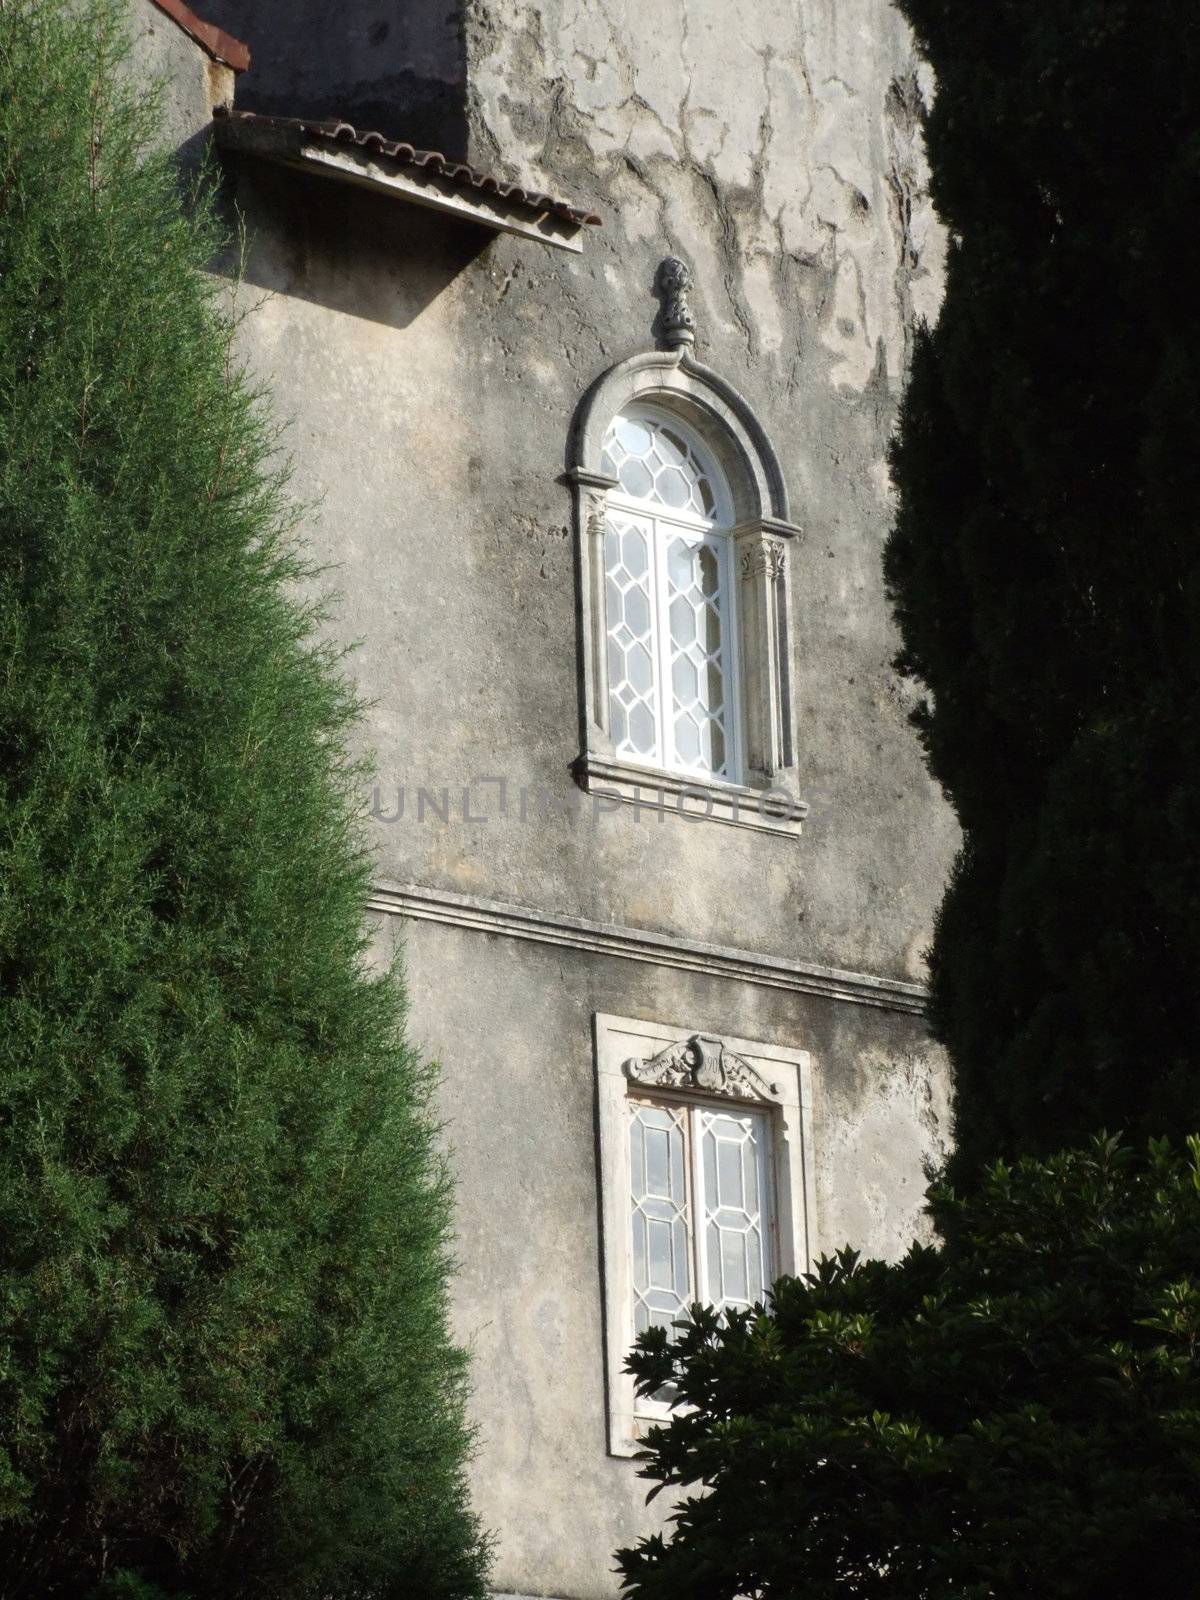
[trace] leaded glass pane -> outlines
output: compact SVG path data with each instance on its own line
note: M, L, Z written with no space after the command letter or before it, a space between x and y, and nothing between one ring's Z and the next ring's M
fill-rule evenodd
M715 517L716 499L709 471L682 433L667 420L654 417L619 415L611 424L602 449L601 468L616 477L624 494L710 521Z
M671 668L671 723L677 759L685 766L722 775L726 770L727 753L722 602L719 578L719 556L712 544L673 534L668 539L666 568L668 589L669 653Z
M708 1299L719 1308L746 1308L762 1299L770 1281L767 1257L766 1118L756 1111L737 1114L700 1109L697 1113L697 1135L700 1143L703 1192L703 1243Z
M655 645L650 578L652 523L610 510L605 530L606 612L610 725L617 753L648 759L657 757L659 746L656 695Z
M690 1222L687 1191L686 1110L630 1101L630 1150L632 1257L634 1304L634 1329L637 1334L652 1325L668 1326L684 1317L692 1295Z
M639 406L612 419L602 448L602 466L617 479L605 525L605 588L609 722L617 755L699 776L736 777L736 744L732 735L735 700L728 677L732 655L726 569L728 554L720 535L709 532L717 514L716 469L708 464L684 427ZM621 496L641 502L646 515L621 504Z
M620 464L618 475L622 487L632 498L643 499L652 498L654 489L654 477L645 463L638 459L628 457Z
M629 725L628 740L631 751L636 754L648 754L653 752L656 742L654 713L647 704L640 703L632 706L629 715Z

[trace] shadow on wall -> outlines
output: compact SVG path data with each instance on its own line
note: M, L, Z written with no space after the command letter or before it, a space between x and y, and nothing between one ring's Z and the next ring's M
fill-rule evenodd
M408 327L493 240L492 230L317 176L270 166L246 156L225 156L233 205L251 223L242 281L257 289L305 300L342 313L396 328ZM238 263L231 255L215 265L217 271L231 276Z
M463 0L303 0L197 0L200 14L250 45L252 65L239 79L237 101L243 108L277 114L322 117L340 116L362 128L375 129L462 160L467 156L466 57Z

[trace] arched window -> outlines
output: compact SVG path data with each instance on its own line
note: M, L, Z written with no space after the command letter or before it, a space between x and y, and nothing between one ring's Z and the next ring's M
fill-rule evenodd
M601 452L602 469L618 482L607 494L604 543L606 648L610 730L617 756L657 768L729 779L737 775L739 730L729 493L719 469L691 428L651 406L631 405L611 420Z
M585 789L642 805L653 804L744 826L796 833L807 808L799 797L793 745L788 547L800 531L789 519L786 490L777 460L745 400L685 349L636 354L604 374L586 395L573 432L569 476L575 488L581 577L583 750L577 771Z

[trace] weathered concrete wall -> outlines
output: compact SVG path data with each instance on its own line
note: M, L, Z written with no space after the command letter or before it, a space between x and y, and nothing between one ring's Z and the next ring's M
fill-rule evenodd
M907 715L879 562L891 508L884 461L915 317L937 308L942 243L928 210L917 125L922 83L903 24L882 0L664 0L652 9L623 0L474 0L462 15L462 113L472 157L597 207L606 219L580 258L243 160L232 175L254 239L249 276L269 296L244 326L245 355L291 420L298 494L317 503L305 528L342 592L335 632L360 642L351 667L371 706L364 735L377 754L383 815L371 824L381 878L891 978L914 980L955 837L951 818L925 773ZM575 950L555 950L458 928L412 925L406 939L415 1036L440 1059L460 1197L459 1328L476 1350L480 1510L499 1535L498 1588L592 1600L615 1593L609 1553L645 1524L632 1464L605 1455L591 1015L602 1009L810 1049L816 1083L817 1238L894 1254L917 1228L923 1160L945 1148L945 1070L913 1017ZM620 809L570 819L579 732L577 581L563 458L578 399L609 365L650 345L656 266L673 252L695 268L700 357L746 394L781 458L804 541L790 563L797 740L810 818L799 840ZM380 16L366 0L325 21L275 0L210 8L210 15L253 45L270 100L243 81L238 103L306 111L354 88L354 116L397 71L384 42L359 50ZM474 819L464 816L462 788L485 776L507 780L506 814L493 787L472 784ZM519 809L521 788L553 797L548 815ZM449 800L449 819L417 804L420 785ZM399 106L388 129L411 133Z
M601 206L607 220L582 259L445 225L310 181L263 179L242 193L262 239L255 280L292 298L263 308L250 337L268 348L281 412L297 416L298 487L325 497L310 531L341 567L346 627L365 642L355 664L368 697L387 813L397 783L409 791L406 817L376 829L382 874L668 930L693 928L714 941L901 977L919 977L929 918L952 843L952 825L925 773L891 659L896 643L882 591L880 552L890 513L883 449L892 425L914 301L933 307L939 263L919 192L908 43L893 15L881 4L844 8L859 19L849 41L832 32L823 6L807 40L821 66L734 64L721 91L715 59L684 111L690 127L710 125L691 108L718 100L781 126L749 187L736 185L738 133L705 132L704 156L648 152L645 114L632 104L621 114L642 128L623 155L612 147L629 129L572 108L573 134L536 147L541 175ZM775 442L806 537L792 565L798 748L812 815L801 842L640 817L629 807L592 829L552 815L540 827L492 814L487 824L417 822L416 786L457 791L474 776L493 774L570 802L577 742L576 589L568 491L558 480L569 423L583 389L612 362L649 344L655 267L673 249L696 265L701 356L745 392ZM490 37L534 105L591 92L589 78L537 88L499 19ZM498 65L487 64L500 135L516 139ZM646 57L680 66L679 53L647 44ZM536 141L516 145L528 165ZM582 127L599 148L584 154ZM823 101L805 88L820 77Z
M523 483L544 474L541 429L571 409L580 381L645 343L652 305L648 292L660 257L677 252L696 270L701 356L745 393L769 430L790 481L794 514L808 532L793 572L799 747L814 817L799 848L707 832L670 848L637 846L652 830L627 821L601 875L617 918L641 921L674 896L676 917L707 923L714 938L900 975L917 974L930 894L939 885L950 833L906 722L905 691L889 668L894 642L881 589L879 553L890 511L883 457L915 313L932 314L940 291L941 241L928 209L917 125L920 74L899 16L879 0L837 5L675 3L587 5L553 2L477 7L469 37L475 156L489 147L516 169L598 204L607 224L581 268L523 254L512 291L479 331L482 363L532 363L538 386L528 423L504 432L524 513L543 530L558 521L551 503L535 508ZM521 577L525 596L546 588L540 549ZM744 886L766 870L765 891L749 906Z
M233 102L235 75L230 68L217 62L171 19L147 0L136 0L130 10L132 48L125 68L141 83L158 83L161 87L164 134L169 142L188 162L198 157L216 105Z
M419 145L440 149L461 159L466 155L466 67L464 21L459 0L358 0L353 4L330 4L328 0L210 0L203 14L250 45L253 60L241 86L239 99L246 108L290 115L341 116L361 126L384 129Z
M946 1083L918 1020L574 951L555 951L455 928L414 923L403 938L415 1034L442 1065L447 1136L455 1152L461 1271L456 1288L456 1332L472 1351L476 1381L473 1414L479 1433L474 1492L479 1514L498 1536L494 1579L499 1589L595 1600L613 1597L612 1552L659 1526L660 1506L649 1509L633 1462L607 1455L592 1019L595 1011L694 1021L696 1027L812 1050L818 1251L852 1239L871 1253L894 1254L912 1238L923 1186L922 1161L942 1153ZM398 922L384 918L381 948L390 954Z
M634 0L584 6L573 0L508 0L471 7L469 79L474 153L608 204L623 245L671 243L693 263L704 286L710 338L728 339L788 405L802 398L812 379L848 394L895 385L915 317L933 315L940 297L942 240L927 199L917 118L930 84L898 13L882 0L840 0L837 6L781 0L733 4L669 0L650 9Z

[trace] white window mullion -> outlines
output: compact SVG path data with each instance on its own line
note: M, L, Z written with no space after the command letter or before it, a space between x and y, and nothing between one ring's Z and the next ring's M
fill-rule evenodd
M675 750L671 677L671 656L669 610L669 586L667 572L667 533L659 519L655 517L653 525L654 565L654 630L656 653L656 672L658 696L659 759L664 766L673 767L677 764Z
M763 1221L764 1292L769 1291L780 1272L781 1253L778 1232L778 1211L776 1197L776 1175L775 1170L776 1148L773 1126L769 1118L764 1118L759 1158Z
M691 1215L692 1222L691 1239L693 1258L693 1278L697 1300L703 1304L711 1304L711 1298L707 1261L706 1236L708 1212L708 1198L706 1194L697 1106L688 1106L687 1111L689 1146L689 1168L692 1192Z

